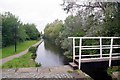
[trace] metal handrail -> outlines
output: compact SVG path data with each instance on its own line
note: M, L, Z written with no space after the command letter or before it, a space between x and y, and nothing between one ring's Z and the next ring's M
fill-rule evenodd
M100 53L99 56L100 54L99 60L101 58L102 60L103 55L107 55L106 54L102 54L102 50L105 49L110 49L110 53L108 54L109 56L109 66L111 66L111 60L113 53L112 55L112 50L118 48L120 48L120 45L113 45L113 40L116 39L120 39L120 37L68 37L69 39L73 39L73 61L74 63L75 55L75 48L79 48L79 70L81 66L81 59L83 55L82 54L82 50L87 50L96 49L100 49ZM100 40L100 45L86 46L82 46L82 40L85 39L96 39ZM102 45L102 39L110 39L111 41L110 45ZM79 46L75 46L75 39L79 39L80 41L80 42ZM118 54L118 53L117 52L117 54ZM96 55L96 54L95 53L95 55ZM84 54L84 56L85 56L85 55ZM87 56L88 56L88 55L87 54Z

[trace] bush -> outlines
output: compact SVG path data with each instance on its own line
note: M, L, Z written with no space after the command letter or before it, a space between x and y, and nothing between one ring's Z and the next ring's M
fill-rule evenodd
M71 52L69 51L65 51L64 54L65 58L69 61L70 61L74 58L71 57L73 57Z
M36 60L35 59L37 55L36 54L36 53L32 53L32 56L31 54L32 59Z
M30 50L28 51L32 53L31 57L33 58L31 59L35 59L37 55L36 53L37 47L32 46L28 49Z
M42 65L40 63L36 63L36 67L40 67Z
M37 47L32 46L29 48L29 52L34 53L36 53Z

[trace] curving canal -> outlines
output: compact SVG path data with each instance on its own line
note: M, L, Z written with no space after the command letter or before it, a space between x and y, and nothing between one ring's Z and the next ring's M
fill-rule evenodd
M52 42L46 41L45 40L38 46L37 53L36 51L37 56L35 60L36 62L41 64L43 68L44 67L58 66L64 65L64 58L62 54L62 53L58 47L53 44L50 43Z

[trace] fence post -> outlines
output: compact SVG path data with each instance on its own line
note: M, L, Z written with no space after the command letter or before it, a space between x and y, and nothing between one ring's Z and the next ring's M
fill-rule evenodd
M102 58L102 38L100 36L100 58Z
M110 51L109 58L109 68L111 66L111 62L112 54L112 50L113 40L113 36L111 39Z
M79 70L81 67L81 52L82 42L82 38L80 36L80 40L79 49Z

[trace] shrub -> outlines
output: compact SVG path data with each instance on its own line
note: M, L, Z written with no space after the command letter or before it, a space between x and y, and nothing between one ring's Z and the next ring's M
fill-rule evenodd
M70 51L66 51L65 50L64 55L67 61L71 61L73 56L72 57L72 53Z
M31 54L32 59L36 60L35 59L37 55L36 54L36 53L32 53L32 56Z
M37 47L32 46L29 48L29 52L34 53L36 53Z
M36 63L36 67L40 67L42 65L40 63Z
M28 49L30 50L28 51L32 53L31 57L33 58L31 59L35 59L37 55L36 53L37 47L32 46Z

